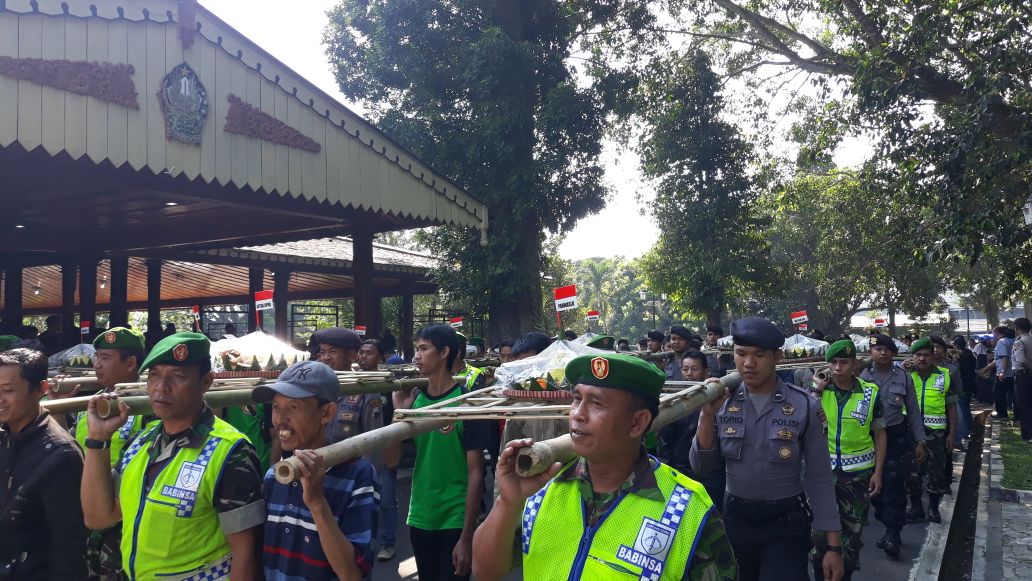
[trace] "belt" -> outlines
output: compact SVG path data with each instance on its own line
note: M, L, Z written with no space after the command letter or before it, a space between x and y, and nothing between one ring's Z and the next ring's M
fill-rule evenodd
M772 524L779 523L789 523L803 517L809 522L812 516L806 496L802 494L792 497L776 500L751 500L736 496L728 492L725 501L725 511L727 518L734 520L740 520L756 522L761 521Z

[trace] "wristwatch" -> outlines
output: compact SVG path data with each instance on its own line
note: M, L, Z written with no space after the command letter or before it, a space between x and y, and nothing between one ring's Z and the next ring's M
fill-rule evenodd
M111 446L111 440L98 440L89 438L85 438L85 447L88 449L109 449Z

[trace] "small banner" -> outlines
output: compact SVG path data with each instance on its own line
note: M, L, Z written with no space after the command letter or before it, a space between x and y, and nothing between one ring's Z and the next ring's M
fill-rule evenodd
M806 323L808 320L807 312L804 310L793 312L792 311L791 315L791 322L794 324Z
M883 318L875 318L872 325L876 328L883 328L888 327L888 321Z
M192 314L195 322L199 322L200 321L200 317L199 306L195 304L192 308Z
M459 328L463 327L463 319L461 316L459 317L450 318L449 323L452 328Z
M353 329L356 335L363 336L363 338L366 334L367 328L366 326L361 326L356 325Z
M83 337L90 334L91 325L91 321L82 321L80 324L80 332Z
M273 297L273 291L269 290L255 291L255 307L257 311L270 310L274 308Z
M804 323L803 324L799 324L798 327L799 331L807 331L808 329L808 324Z
M599 311L595 310L588 311L588 312L586 317L588 321L598 321L600 315Z
M576 288L575 284L570 286L559 287L554 290L555 307L557 312L575 309L578 307Z

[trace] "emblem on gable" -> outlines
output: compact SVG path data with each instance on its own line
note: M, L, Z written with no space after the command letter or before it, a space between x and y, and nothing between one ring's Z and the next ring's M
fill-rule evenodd
M208 115L209 107L207 92L192 68L184 62L173 69L163 80L158 96L166 122L166 138L190 144L200 144L204 125Z

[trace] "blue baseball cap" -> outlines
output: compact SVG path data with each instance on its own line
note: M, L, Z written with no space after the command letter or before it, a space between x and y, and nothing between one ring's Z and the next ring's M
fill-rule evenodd
M339 398L340 384L335 372L326 364L314 361L303 361L290 366L280 374L275 383L257 386L252 393L252 398L255 402L264 403L272 401L276 393L292 399L300 399L310 397L315 397L328 402L334 402Z

